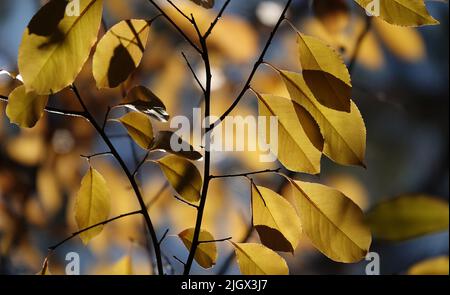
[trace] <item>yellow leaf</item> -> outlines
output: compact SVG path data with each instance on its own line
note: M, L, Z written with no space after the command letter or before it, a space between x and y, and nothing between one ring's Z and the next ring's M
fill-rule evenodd
M449 256L442 256L423 261L418 263L411 267L408 271L408 275L449 275Z
M41 95L46 95L58 92L73 82L88 58L92 47L95 43L101 22L103 0L80 0L80 16L71 16L66 13L66 7L70 2L53 0L42 7L30 22L24 33L18 56L19 69L24 81L27 91L33 91Z
M252 200L253 224L259 234L262 244L276 251L291 252L293 253L299 242L301 234L301 225L300 220L295 210L289 202L280 195L270 189L252 184Z
M195 3L196 3L196 4L208 9L213 8L215 3L215 0L190 0Z
M306 132L304 126L300 122L306 118L299 116L300 106L296 103L286 98L268 95L258 95L259 101L259 115L267 118L267 126L266 130L268 138L273 137L270 133L270 117L274 116L278 117L278 157L280 161L287 169L298 172L303 172L313 174L320 174L320 161L322 153L315 146L311 141ZM268 140L267 142L272 142Z
M369 227L364 222L364 218L362 210L351 200L340 192L334 189L319 184L296 181L291 181L294 195L294 201L300 217L303 231L317 249L334 261L346 263L353 263L362 260L368 252L372 240Z
M170 184L178 193L184 199L190 202L197 202L200 200L200 196L202 185L202 179L201 175L196 166L189 161L183 158L173 155L169 155L157 161Z
M142 59L146 46L150 29L149 21L133 19L119 22L108 31L98 43L93 59L93 72L98 88L115 88L125 81L129 76L139 65Z
M375 236L387 240L400 241L439 231L448 229L449 223L449 208L448 203L433 197L425 195L404 195L381 203L376 206L369 212L367 217Z
M233 243L236 252L237 260L242 275L289 275L289 270L286 261L282 257L272 250L260 244L252 243Z
M345 0L335 0L331 1L327 0L314 0L313 5L314 11L316 16L321 22L325 29L331 34L337 34L343 31L348 25L350 21L350 13L348 5Z
M301 74L293 73L295 72L279 71L285 83L292 99L304 107L312 116L318 124L325 141L324 154L337 163L344 165L359 165L365 167L364 163L366 146L366 128L360 112L355 103L351 101L351 109L350 113L336 111L322 106L316 99L306 84Z
M170 117L166 110L166 107L162 101L149 89L143 86L136 86L131 89L128 93L124 103L123 103L118 106L123 106L135 111L141 112L150 116L162 122L166 122Z
M44 114L44 110L48 102L48 96L44 96L38 95L32 91L27 93L24 85L18 87L10 94L7 107L6 109L6 113L12 123L16 124L23 128L30 128L34 127Z
M206 269L213 267L216 263L218 254L217 251L216 243L200 243L200 245L198 246L194 257L197 263L202 267ZM195 228L191 228L187 229L180 233L178 235L188 250L190 251L192 244ZM200 233L199 240L200 242L213 241L215 240L211 233L203 230Z
M14 138L8 141L6 149L10 157L23 165L28 166L35 166L39 164L47 158L47 149L48 149L44 140L41 135L35 134L29 134L25 133Z
M133 275L133 265L132 256L131 254L127 254L118 261L113 265L111 271L111 275Z
M90 167L87 173L82 180L80 189L77 195L75 207L75 218L79 229L81 230L107 220L110 213L110 201L109 190L106 182L102 175L97 171ZM79 235L85 245L90 241L90 240L101 232L104 226L98 226Z
M150 149L154 139L153 134L153 128L149 117L142 113L136 112L130 112L118 120L118 121L124 125L132 139L143 149Z
M355 0L359 5L365 9L368 13L379 17L391 24L403 26L412 26L435 25L440 23L430 15L425 5L424 0L386 0L382 1L364 0ZM379 11L378 11L377 2L379 6Z
M422 36L416 28L394 26L377 19L373 21L376 31L388 49L395 55L401 59L410 62L416 62L424 58L426 54L426 47Z
M203 157L199 152L195 151L193 147L188 143L186 142L180 137L177 134L170 131L160 131L156 137L154 145L152 146L152 150L161 150L165 152L173 154L187 159L196 161L202 159ZM175 151L171 146L171 141L175 141L183 147L183 149L179 151Z
M305 35L299 33L298 41L300 54L300 60L302 67L303 75L307 85L320 103L329 108L341 111L350 112L351 104L350 100L352 88L351 79L348 70L341 57L330 47L318 39Z

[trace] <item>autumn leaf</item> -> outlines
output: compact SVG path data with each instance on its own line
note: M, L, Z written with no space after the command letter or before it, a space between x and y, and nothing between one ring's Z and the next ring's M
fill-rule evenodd
M73 82L87 60L92 47L96 42L102 16L103 0L80 0L80 16L69 16L66 12L67 1L52 0L42 7L32 19L24 33L19 50L18 58L19 70L23 78L28 93L32 91L40 95L46 95L58 92L68 86Z
M298 33L298 40L300 59L303 75L307 85L320 103L326 107L340 111L350 112L351 106L351 97L352 87L350 75L347 68L342 59L333 49L319 39Z
M340 32L346 28L350 21L351 16L349 6L345 0L313 0L313 9L316 16L321 22L324 28L331 34L336 34Z
M378 2L379 4L379 16L378 14L377 7L373 0L355 0L358 4L366 10L368 14L378 16L387 22L391 24L403 26L412 26L435 25L440 23L430 15L425 5L425 0L386 0Z
M200 194L202 186L202 178L200 173L194 164L187 160L183 158L179 157L175 155L169 155L157 161L164 174L171 185L180 196L184 199L189 202L198 202L200 199Z
M369 227L365 223L362 210L350 199L337 190L318 184L291 180L293 190L294 202L299 214L303 231L317 249L334 261L346 263L354 263L363 259L368 253L372 238Z
M132 254L127 254L117 261L111 268L111 275L134 275L133 268Z
M196 4L208 9L213 8L215 4L215 0L190 0L195 3L196 3Z
M300 220L295 210L289 202L280 195L270 189L252 184L252 202L253 224L257 231L263 244L273 250L293 253L299 243L301 232L301 225Z
M235 249L237 260L241 274L246 275L289 275L289 270L286 261L282 257L272 250L260 244L252 243L232 243Z
M381 239L395 241L401 241L448 229L449 223L449 208L448 203L439 199L425 195L404 195L390 200L385 201L375 206L367 215L367 219L371 226L373 232L375 236Z
M286 98L268 95L258 95L259 101L259 115L267 118L267 123L270 124L270 117L274 116L278 117L278 157L281 163L289 170L314 174L320 173L320 161L322 153L314 145L301 123L306 117L299 117L299 112L300 108L298 104ZM268 138L273 138L273 135L267 134ZM270 125L265 129L270 131ZM308 127L314 126L310 124ZM267 142L271 142L269 139Z
M150 116L161 122L165 122L169 119L169 115L164 104L151 90L143 86L136 86L131 89L128 93L126 97L125 102L118 105L125 107L134 111L141 112Z
M418 263L414 265L408 270L407 275L443 275L449 276L449 256L440 256L442 257L437 257L425 260Z
M26 89L23 85L18 87L10 94L7 107L6 109L6 113L11 122L23 128L30 128L34 127L44 114L44 110L48 102L48 96L44 95L38 95L33 92L26 92Z
M218 254L216 244L215 242L211 242L207 243L202 243L198 246L194 257L196 262L202 267L206 269L213 267L216 263ZM191 228L185 230L178 234L179 237L183 243L186 247L189 252L191 250L192 244L195 228ZM199 240L204 242L213 241L215 240L211 233L203 230L200 233Z
M177 134L170 131L162 131L158 133L155 139L154 144L151 149L154 150L160 150L172 154L191 160L196 161L200 160L204 157L198 152L192 147L189 143L185 141L179 136ZM175 142L183 149L175 151L173 147L172 142Z
M150 25L148 21L144 20L133 19L119 22L108 31L98 43L93 59L93 72L98 88L115 88L125 81L130 75L139 65L143 56L146 46L150 30Z
M153 143L154 138L153 135L153 128L149 117L142 113L136 112L131 112L116 121L121 122L126 129L127 129L128 133L135 142L142 148L146 150L150 149Z
M75 218L79 229L81 230L89 227L104 221L109 217L110 211L110 201L109 190L106 181L100 173L91 167L90 167L87 173L82 179L81 186L76 198L75 211ZM98 226L80 234L80 237L85 245L91 240L91 239L99 234L102 230L104 226Z
M280 71L280 74L293 100L305 108L312 116L316 120L325 141L323 152L327 157L340 164L345 165L356 165L366 167L364 163L366 146L366 129L364 121L359 110L354 102L351 102L351 109L350 113L335 111L320 104L309 89L301 74L285 71Z

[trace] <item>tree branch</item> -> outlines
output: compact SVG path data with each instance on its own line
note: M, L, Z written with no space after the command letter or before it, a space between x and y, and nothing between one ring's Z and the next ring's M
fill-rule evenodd
M195 72L195 71L192 66L184 52L182 52L182 55L186 62L194 78L198 84L204 94L205 94L206 91L198 76Z
M279 173L281 170L281 168L277 168L279 169L268 169L259 171L243 173L238 174L220 175L216 176L212 175L210 177L211 179L228 178L243 177L247 177L253 175L271 173Z
M211 24L209 28L205 34L204 35L203 37L206 41L210 35L225 11L229 4L230 4L231 0L227 0L222 7L214 21Z

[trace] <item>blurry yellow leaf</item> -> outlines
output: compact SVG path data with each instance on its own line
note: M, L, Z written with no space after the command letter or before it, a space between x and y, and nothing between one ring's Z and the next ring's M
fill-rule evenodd
M303 172L312 174L316 174L320 173L320 166L321 152L311 142L301 123L301 119L298 113L299 105L296 103L286 98L267 95L258 95L259 101L259 115L267 118L267 135L270 139L274 134L269 134L270 126L270 116L278 116L278 157L280 161L287 169L298 172ZM267 142L272 142L268 140Z
M413 238L427 234L448 229L449 223L449 208L448 203L433 197L425 195L404 195L381 203L376 206L369 212L367 217L375 237L387 240L399 241Z
M298 40L300 55L300 60L302 67L303 75L307 85L320 103L329 108L341 111L349 112L351 107L350 101L352 88L350 75L347 68L342 59L332 48L318 39L305 35L299 34Z
M424 40L416 28L394 26L377 19L373 21L373 23L380 37L384 42L384 43L391 52L401 59L411 62L417 62L425 57L426 51Z
M23 35L22 42L20 46L18 59L19 69L24 81L27 91L33 91L41 95L45 95L58 92L72 83L84 65L97 38L102 16L103 0L80 0L80 16L71 16L66 13L66 7L70 2L64 1L52 0L42 7L30 22Z
M348 5L345 0L313 0L313 6L316 17L319 19L328 32L335 34L339 33L346 28L349 23L350 19L350 13Z
M355 0L358 4L366 10L369 14L381 17L382 19L391 24L403 26L411 26L434 25L440 23L430 15L425 5L424 0L386 0L382 1L364 0Z
M48 100L48 96L44 96L38 95L33 92L26 92L25 86L22 85L16 88L9 96L8 105L6 109L6 113L11 122L23 128L30 128L34 127L36 123L40 120L44 113L44 110L47 104Z
M195 3L196 3L196 4L208 9L213 8L214 4L215 4L215 0L190 0Z
M252 243L233 243L235 250L240 271L242 275L289 275L289 270L286 261L282 257L272 250L260 244Z
M201 160L203 157L199 152L195 151L193 147L176 134L170 131L160 131L156 137L154 145L152 146L152 150L160 150L191 160ZM172 147L171 142L173 141L183 147L183 149L179 151L175 151Z
M441 256L443 257L438 257L426 260L418 263L411 267L408 271L408 275L449 275L449 256Z
M336 111L322 106L316 99L309 89L301 75L293 72L279 71L293 100L303 106L312 116L316 121L320 127L321 132L325 140L324 154L336 162L343 165L359 165L365 167L364 161L365 157L366 141L366 130L364 121L355 103L351 101L351 109L350 113Z
M7 146L7 151L10 157L16 161L24 165L29 166L34 166L38 164L43 161L46 157L46 146L44 140L40 135L36 134L23 134L13 139L8 141Z
M142 113L136 112L130 112L118 120L118 121L124 125L132 139L143 149L150 149L154 139L153 134L153 128L149 117Z
M367 209L369 204L369 192L361 181L356 177L349 174L336 174L327 179L325 184L338 190L348 197L359 206L363 210Z
M37 174L36 184L38 193L39 193L39 198L44 209L46 214L52 216L57 213L59 209L61 209L63 199L61 193L60 186L57 179L55 175L55 171L49 167L46 167L39 170Z
M340 192L334 189L319 184L296 181L291 181L294 194L294 199L300 218L303 231L308 237L317 249L334 261L346 263L353 263L362 260L366 255L369 249L372 239L369 227L364 222L364 218L362 210L351 200Z
M200 199L200 194L202 186L202 179L201 175L196 166L189 161L183 158L173 155L169 155L157 161L170 184L178 193L184 199L190 202L198 202Z
M198 246L194 257L196 262L202 267L206 269L213 267L216 263L218 254L217 251L216 243L212 242L213 243L202 243ZM190 251L192 244L194 233L195 228L187 229L180 233L178 235L188 250ZM215 240L213 236L209 232L201 230L199 238L200 243L202 241L206 242Z
M109 274L114 275L133 275L133 265L132 258L131 254L127 254L112 266L111 273Z
M109 217L110 211L110 201L109 190L106 182L102 175L94 169L90 167L87 173L82 180L80 189L77 195L75 207L75 217L79 230L84 229L104 221ZM87 244L90 240L101 232L104 226L99 226L80 234L80 237L84 244Z
M98 88L115 88L125 81L129 76L139 65L142 59L146 46L150 29L149 21L133 19L120 22L111 28L98 43L93 59L93 72Z
M253 224L257 231L263 244L273 250L293 253L299 243L301 232L301 227L300 220L295 210L289 202L280 195L270 189L252 184L252 202Z
M144 113L162 122L167 122L169 115L166 110L166 107L162 101L149 89L143 86L136 86L129 91L126 98L124 103L119 104L132 110Z

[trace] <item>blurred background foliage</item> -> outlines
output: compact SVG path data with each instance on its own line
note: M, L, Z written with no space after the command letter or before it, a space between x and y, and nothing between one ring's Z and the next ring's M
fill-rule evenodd
M353 70L354 98L364 117L368 131L367 170L338 166L325 158L321 177L308 178L340 189L366 210L383 200L407 193L420 193L436 196L448 203L449 189L448 154L449 150L448 83L448 4L429 0L428 6L432 14L442 25L416 29L397 27L375 20L360 47L356 66ZM30 130L20 130L8 122L1 102L0 115L0 274L27 274L39 272L48 248L76 230L73 212L74 199L87 165L79 155L105 151L102 141L85 121L46 114L36 127ZM247 0L231 2L230 10L217 27L211 38L214 83L213 106L216 116L224 111L234 99L281 11L284 1ZM151 28L149 45L140 68L127 83L126 88L139 84L147 86L163 99L171 115L186 115L192 118L192 108L199 105L202 97L179 52L194 53L163 20L158 20ZM140 216L123 219L107 226L86 248L78 238L63 246L50 259L50 271L56 274L64 272L65 254L71 251L80 252L82 274L128 273L131 259L134 274L150 274L146 236ZM147 165L139 177L160 236L169 228L170 234L162 246L167 259L167 272L180 272L181 266L172 256L185 257L188 253L175 234L195 224L195 210L175 200L158 167ZM311 1L297 0L288 16L299 30L324 40L341 52L348 61L354 54L358 40L365 27L364 12L348 0L350 11L313 9ZM224 181L213 181L206 212L204 229L216 233L217 237L232 236L237 242L247 236L250 223L249 186L245 180L232 179ZM393 243L375 239L372 249L380 254L382 274L404 274L414 263L438 256L448 256L448 230L423 237ZM29 20L45 1L18 0L0 2L0 69L17 70L17 51L23 31ZM363 274L367 261L354 265L336 264L320 254L304 239L295 256L286 255L292 274ZM103 174L111 188L112 216L139 209L128 183L112 159L94 159L93 164ZM266 60L289 70L300 70L295 34L286 24L277 36ZM122 89L97 91L88 62L77 81L100 121L108 106L122 99ZM105 0L105 21L108 27L123 19L134 18L150 18L157 14L147 2L140 0ZM257 153L221 153L213 155L215 174L274 168L259 162ZM125 137L125 131L117 124L111 124L108 130L129 166L133 167L144 154ZM277 75L269 69L261 68L252 85L261 92L285 95L286 91ZM50 98L51 105L72 109L80 108L68 90ZM200 24L209 24L217 12L200 9L180 0L183 9L193 12ZM257 100L250 94L232 114L257 115ZM226 242L220 245L218 265L213 271L218 272L232 249ZM7 95L18 85L2 75L0 79L0 94ZM277 176L260 177L259 182L276 189L282 180ZM202 61L191 54L200 73ZM237 267L232 265L226 273L238 273ZM174 11L170 10L174 19L181 21ZM205 273L196 266L195 273Z

